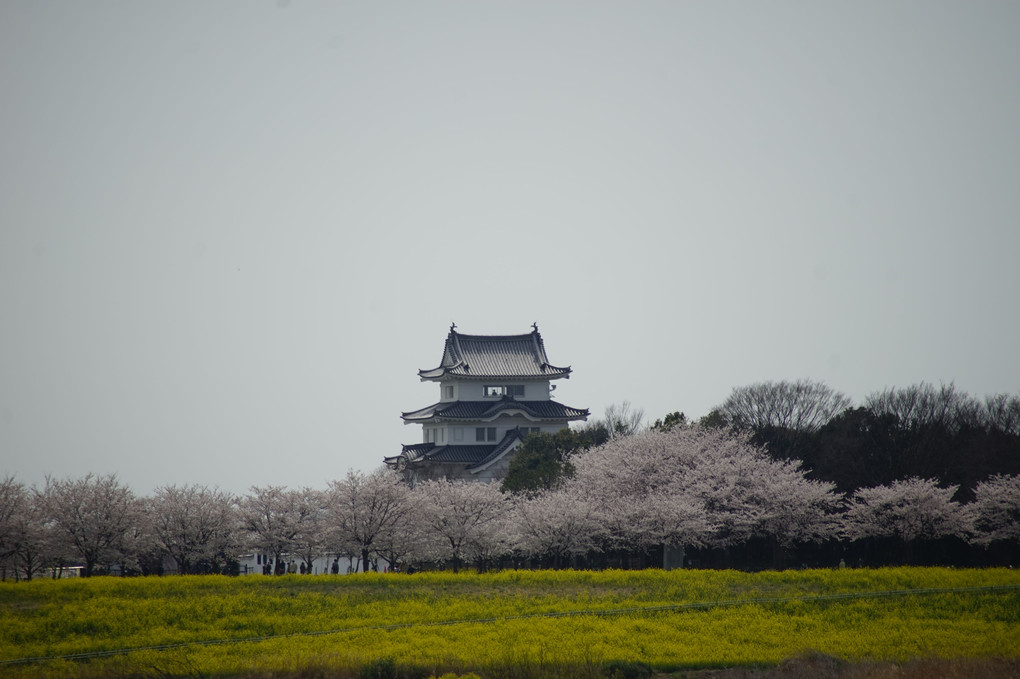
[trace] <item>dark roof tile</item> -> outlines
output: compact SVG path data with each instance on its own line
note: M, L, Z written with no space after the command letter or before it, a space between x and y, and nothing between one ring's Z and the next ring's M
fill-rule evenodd
M549 363L542 339L536 327L531 333L520 335L498 335L490 336L461 334L451 328L446 343L441 363L436 369L418 371L422 380L437 380L452 377L481 379L496 378L525 378L532 377L554 379L570 377L571 368L554 366Z
M516 441L523 440L524 436L518 427L508 431L500 442L496 444L466 445L437 445L433 443L403 445L401 455L384 458L386 465L397 466L398 461L403 457L410 466L428 463L444 463L465 464L468 469L483 466L504 454Z
M518 427L508 431L501 442L483 459L469 466L468 469L483 467L487 464L495 460L505 453L516 441L523 440L524 436Z
M589 410L570 407L555 401L524 401L505 397L498 400L440 402L418 410L404 413L400 416L407 422L422 422L437 418L449 420L486 420L510 410L520 410L535 418L558 420L576 420L588 418Z

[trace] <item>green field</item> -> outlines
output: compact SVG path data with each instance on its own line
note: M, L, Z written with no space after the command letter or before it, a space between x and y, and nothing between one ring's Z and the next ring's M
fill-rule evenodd
M626 674L633 662L664 672L705 668L773 665L812 652L850 661L925 658L1020 658L1020 572L1004 569L975 570L897 568L872 570L809 570L750 574L732 571L511 571L483 575L439 573L336 576L104 578L0 584L0 676L94 677L121 676L426 676L474 672L483 677L575 676L592 677Z

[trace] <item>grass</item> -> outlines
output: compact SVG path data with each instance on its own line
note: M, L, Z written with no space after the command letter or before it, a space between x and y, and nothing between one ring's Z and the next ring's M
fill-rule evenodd
M636 678L651 672L668 673L745 672L780 672L806 659L829 658L836 672L928 662L941 664L1010 663L1020 659L1020 574L1007 569L965 570L930 568L788 571L751 574L729 571L512 571L482 575L438 573L336 576L107 578L0 584L0 664L0 676L90 677L189 676L414 678L473 672L487 679L509 679L545 676ZM31 662L4 662L37 657Z

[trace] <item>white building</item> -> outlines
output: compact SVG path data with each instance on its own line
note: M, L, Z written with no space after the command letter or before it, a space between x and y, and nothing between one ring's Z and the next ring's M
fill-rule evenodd
M404 423L422 425L421 443L404 445L399 455L384 459L386 464L401 471L409 482L434 479L498 480L504 476L514 452L528 434L539 432L553 433L568 426L569 421L587 420L589 410L569 407L552 400L553 380L570 378L571 368L552 365L549 361L536 323L532 332L520 335L467 335L459 333L451 326L440 365L433 369L419 371L420 380L439 383L439 401L429 406L401 414Z
M269 575L287 573L293 573L317 575L334 573L344 575L359 571L359 561L351 556L335 554L326 554L318 556L312 561L311 570L302 572L303 559L300 555L284 554L277 563L271 555L256 552L240 555L239 560L239 575L260 574ZM384 571L388 569L389 564L380 558L379 563L379 569Z

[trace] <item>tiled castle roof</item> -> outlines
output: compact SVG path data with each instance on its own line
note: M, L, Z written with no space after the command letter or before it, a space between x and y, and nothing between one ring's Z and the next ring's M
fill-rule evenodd
M535 377L549 379L568 378L571 371L570 367L557 367L549 363L541 336L536 325L531 333L519 335L467 335L459 333L452 326L447 338L441 363L438 367L430 370L418 370L421 380L438 380L451 377L465 379L520 378Z
M384 458L384 462L390 467L397 467L402 458L405 464L410 467L431 463L442 463L463 464L467 470L483 467L503 455L515 442L523 440L524 435L518 427L508 431L501 441L496 444L448 445L438 445L434 443L426 443L405 445L400 455Z
M553 401L520 401L508 396L496 401L468 401L440 402L415 411L402 413L401 417L408 423L429 421L435 418L446 420L487 420L507 411L521 411L537 420L550 420L569 421L586 419L590 414L588 410L575 408Z

